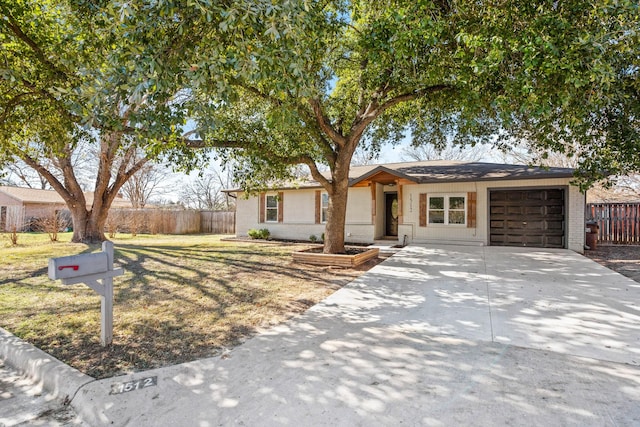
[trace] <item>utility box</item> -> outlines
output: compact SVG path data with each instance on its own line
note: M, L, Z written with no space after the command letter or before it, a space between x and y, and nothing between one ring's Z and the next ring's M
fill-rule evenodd
M98 253L85 254L49 259L48 273L48 277L53 280L72 278L91 275L99 273L104 273L108 271L108 255L103 251Z

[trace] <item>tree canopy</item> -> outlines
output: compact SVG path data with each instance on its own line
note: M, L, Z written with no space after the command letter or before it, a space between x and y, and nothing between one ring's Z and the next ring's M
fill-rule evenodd
M46 176L60 194L75 194L72 172L64 168L70 152L82 139L100 144L105 162L99 166L96 187L107 207L117 188L148 159L161 156L186 168L197 165L202 148L215 149L222 160L236 160L236 181L249 191L261 188L271 181L289 178L292 165L305 164L330 196L329 217L325 234L325 252L343 252L349 163L359 145L375 153L383 142L397 142L409 135L415 145L488 142L503 147L524 142L543 150L570 151L576 148L584 171L580 176L585 186L608 173L638 168L638 3L630 0L494 1L439 0L333 1L293 0L284 2L238 0L219 2L205 0L113 1L18 0L10 4L0 3L2 56L0 108L0 137L5 158L19 157ZM55 157L62 174L56 175L41 167L40 159ZM137 163L131 161L136 148L148 154Z
M272 5L270 1L236 0L228 2L167 1L163 2L129 1L13 0L0 2L0 164L12 163L19 159L38 172L64 198L73 216L75 241L104 240L103 226L111 203L126 182L151 159L164 159L177 167L192 168L204 157L202 140L192 139L187 120L193 109L191 88L205 78L211 100L196 109L212 108L218 100L229 99L228 80L241 76L255 79L269 70L265 62L281 51L289 54L281 42L288 39L287 32L300 28L296 18L305 4L296 2ZM99 160L95 173L93 206L87 206L74 164L77 152L85 148L96 150ZM256 45L257 55L249 54Z

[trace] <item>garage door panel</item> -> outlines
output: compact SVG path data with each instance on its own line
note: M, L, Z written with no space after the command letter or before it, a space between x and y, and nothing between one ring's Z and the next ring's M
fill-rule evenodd
M559 215L564 216L564 206L547 206L546 209L548 215Z
M563 189L525 189L523 190L499 190L491 191L489 196L490 202L489 210L490 214L490 245L548 247L565 247L565 206Z
M544 245L544 240L543 236L537 235L532 235L530 234L523 237L526 243L526 246L537 247L545 246Z
M546 247L563 247L564 243L564 236L552 236L546 235L547 240L545 246Z
M523 210L523 214L526 215L530 216L535 215L541 216L545 214L545 208L541 206L525 206Z

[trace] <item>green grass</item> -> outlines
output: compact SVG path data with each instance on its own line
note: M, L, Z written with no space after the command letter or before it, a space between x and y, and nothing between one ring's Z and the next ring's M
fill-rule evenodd
M85 285L66 286L47 278L48 258L98 251L100 245L71 244L69 233L60 233L58 242L50 242L46 234L25 233L19 236L18 245L0 244L0 326L89 375L100 378L184 362L218 354L223 349L236 345L259 329L279 323L305 310L360 274L365 270L340 270L292 263L290 253L301 246L220 241L222 236L202 235L180 236L119 235L114 239L116 264L125 269L125 275L114 279L114 343L106 348L100 347L100 297Z

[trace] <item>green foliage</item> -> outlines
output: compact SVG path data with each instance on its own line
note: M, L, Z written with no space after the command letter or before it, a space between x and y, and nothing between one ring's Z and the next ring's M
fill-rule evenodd
M388 0L384 2L335 0L321 3L309 1L234 0L229 2L144 1L102 2L51 0L19 0L0 6L0 59L3 65L0 71L0 155L6 162L15 157L36 160L30 164L40 166L53 155L63 159L83 141L113 149L105 158L128 153L131 146L144 151L149 158L165 158L177 168L191 169L200 165L212 148L222 162L235 161L237 183L250 192L296 178L292 166L304 164L333 200L345 198L350 160L359 145L376 154L383 143L396 143L409 136L415 145L489 142L504 150L523 141L536 149L576 153L582 166L578 177L586 187L607 172L640 170L640 104L639 5L633 0L590 2L571 0L560 2L517 0L506 2ZM343 239L344 203L331 203L328 214L327 243ZM105 164L100 170L108 178L117 167ZM118 184L126 175L95 187Z
M248 236L252 238L253 239L257 239L268 240L270 236L270 232L268 229L264 228L265 229L251 229L247 232Z
M309 236L309 240L313 243L317 242L318 239L317 236L316 236L312 234L312 235Z

